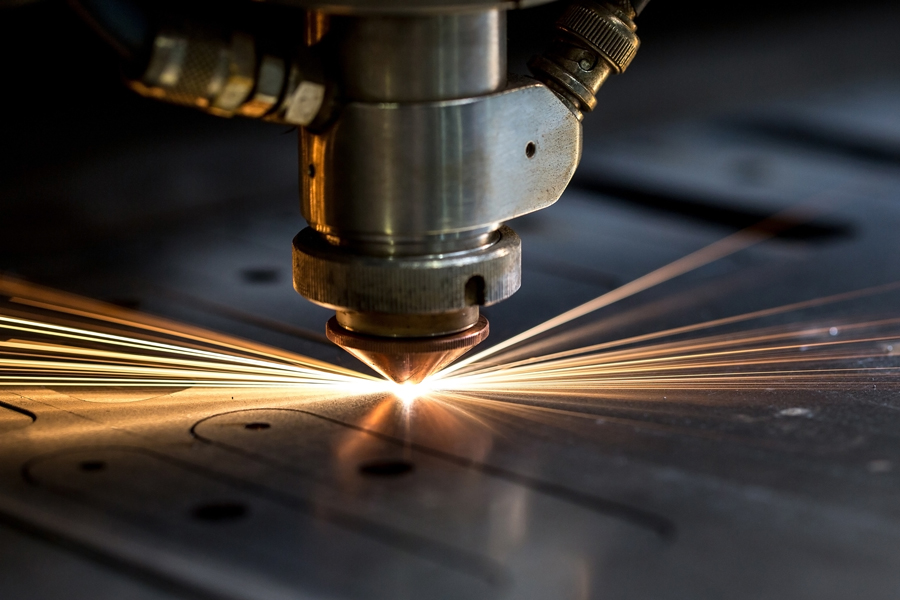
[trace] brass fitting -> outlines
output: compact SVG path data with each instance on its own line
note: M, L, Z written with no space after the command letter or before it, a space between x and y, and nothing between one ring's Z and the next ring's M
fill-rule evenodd
M559 33L550 50L543 55L533 57L528 65L534 76L556 92L562 100L579 119L583 119L583 113L592 111L597 103L595 95L610 75L624 72L632 61L640 45L633 19L636 14L629 1L599 3L588 0L580 0L569 5L558 20L556 26Z

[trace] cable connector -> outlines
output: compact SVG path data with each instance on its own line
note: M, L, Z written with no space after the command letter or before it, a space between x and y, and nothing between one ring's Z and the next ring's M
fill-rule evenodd
M636 13L629 1L599 3L588 0L581 0L568 6L555 24L559 34L549 51L541 56L533 57L529 63L529 68L535 76L553 90L579 119L583 118L583 113L592 111L596 105L596 93L610 75L624 72L632 62L640 45L633 19Z

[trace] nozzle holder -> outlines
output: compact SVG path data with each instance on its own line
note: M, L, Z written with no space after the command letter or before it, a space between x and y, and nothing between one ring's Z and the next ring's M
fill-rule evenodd
M301 295L318 304L338 310L345 309L361 312L373 312L400 315L431 314L458 311L469 307L495 304L511 296L521 286L521 239L510 227L499 227L496 241L483 248L436 256L381 257L357 253L351 248L333 245L311 228L304 229L295 238L293 244L293 269L294 287Z

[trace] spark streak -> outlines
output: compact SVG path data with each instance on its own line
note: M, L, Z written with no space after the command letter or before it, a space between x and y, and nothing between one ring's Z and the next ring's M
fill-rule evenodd
M307 357L277 350L145 316L99 303L3 278L0 282L0 294L9 295L11 304L40 309L40 316L30 316L7 309L0 319L0 350L0 385L31 386L92 386L147 387L196 386L215 387L338 387L350 393L362 387L385 386L375 378ZM103 327L102 323L112 324L113 328ZM61 320L59 314L69 316Z
M545 403L576 396L587 401L626 391L657 390L839 389L873 382L890 386L900 384L900 369L892 355L895 342L900 354L900 318L814 321L765 326L765 320L899 291L899 282L674 328L549 352L517 360L501 359L507 350L614 303L771 237L773 228L759 227L736 233L451 366L418 386L400 386L326 362L0 277L0 294L9 298L0 311L0 386L179 387L290 388L298 392L328 390L344 396L390 394L409 408L418 397L442 403L474 402L473 393L489 404L499 397L512 404L529 397Z
M420 386L400 386L319 361L194 330L182 335L177 326L143 322L103 313L107 307L98 303L87 309L16 297L15 303L116 324L136 331L129 335L11 315L0 315L0 331L16 335L0 341L0 385L51 386L169 387L174 386L234 387L339 388L348 395L389 392L408 405L421 396L437 399L452 392L488 392L502 396L527 395L549 398L555 395L617 390L684 389L829 388L870 380L874 373L882 384L898 383L900 372L894 365L846 366L848 362L884 360L896 340L900 351L900 318L821 325L772 326L680 339L685 336L813 307L848 301L900 289L900 282L873 288L567 350L501 364L475 363L455 374L449 368Z
M739 251L771 237L772 233L761 230L750 229L738 232L651 272L596 298L576 307L472 356L458 362L444 370L445 374L453 373L469 365L522 343L542 334L669 280Z
M538 336L632 296L769 239L781 230L796 225L798 216L807 218L812 209L812 201L807 205L799 205L708 245L611 291L561 314L487 349L455 363L442 372L448 375L477 362L533 339Z

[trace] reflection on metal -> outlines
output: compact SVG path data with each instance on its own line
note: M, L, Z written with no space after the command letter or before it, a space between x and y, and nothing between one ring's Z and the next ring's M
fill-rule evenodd
M0 402L0 436L4 433L26 427L34 422L35 418L34 414L28 411L24 410L12 405Z
M428 248L429 239L439 235L496 229L499 223L548 207L559 198L574 173L581 156L581 126L550 90L534 81L522 79L496 94L462 100L388 105L353 103L344 107L339 125L321 136L325 151L320 153L306 148L320 137L309 133L303 135L304 168L302 210L311 227L321 234L368 244L373 254L426 254L443 248ZM322 187L310 188L321 177ZM535 148L529 157L529 142Z
M35 415L33 423L0 433L0 597L69 598L75 590L90 598L467 597L583 600L587 598L894 598L900 586L898 498L900 471L896 286L836 296L837 292L900 279L896 258L897 176L882 153L799 152L783 138L738 137L718 121L604 138L604 151L587 155L588 179L612 185L572 190L564 201L514 226L526 237L525 288L516 299L489 311L495 340L506 339L594 299L761 216L823 188L841 188L852 203L832 216L851 236L782 236L633 296L422 384L353 396L324 387L257 388L3 387L0 403ZM290 298L292 290L250 282L240 275L246 267L276 265L285 257L275 241L297 233L281 211L281 194L253 192L295 184L278 155L291 154L284 137L235 133L231 142L194 132L196 144L156 151L143 142L62 170L56 161L1 182L15 218L0 220L13 264L22 273L103 298L139 300L146 309L292 347L329 362L340 355L264 327L210 314L205 306L163 298L156 285L301 327L326 321L320 310ZM784 89L784 77L758 88L770 48L786 65L803 63L816 39L793 30L771 39L797 41L793 60L780 44L748 43L753 60L720 37L714 53L683 53L655 65L668 101L647 93L619 103L616 114L663 119L685 101L684 91L667 84L701 71L708 86L692 97L703 111L719 99ZM875 150L896 142L896 89L850 88L824 103L807 98L769 114L857 142L861 131ZM4 289L4 315L135 337L133 328L80 319L84 304L43 299L70 312L39 312L28 289ZM703 204L744 218L683 220L667 201L637 209L621 190L663 190L662 198L703 199ZM187 197L208 206L187 230L160 228L140 210L180 211L175 199ZM855 27L889 50L894 35L844 13L821 40ZM54 220L60 197L91 203ZM107 307L93 312L130 323L146 318ZM741 85L732 85L735 63L753 67ZM869 56L864 68L888 62L886 52ZM176 326L177 332L203 338L211 334ZM134 187L135 176L164 185Z
M677 439L713 452L736 445L753 449L736 454L747 473L756 473L762 461L779 461L816 443L815 452L834 452L836 440L816 405L796 406L798 393L853 389L877 377L879 387L900 388L900 369L888 348L900 335L900 319L863 320L844 317L785 325L784 319L811 309L830 310L900 293L900 282L601 343L590 324L570 330L546 327L544 334L416 386L395 386L320 362L11 280L2 280L2 327L15 334L3 342L0 364L8 383L0 393L2 405L38 415L33 425L0 436L0 516L137 574L152 585L198 595L238 598L313 596L414 597L447 594L470 598L544 598L532 588L538 579L559 598L577 598L593 585L596 574L614 555L618 570L601 587L633 585L631 575L653 564L678 564L678 544L694 544L693 533L659 507L673 507L688 521L698 502L662 471L638 461L620 464L609 457L625 451L648 456ZM641 471L660 482L658 494L634 499L624 481ZM712 430L685 421L719 422L712 406L741 410L746 419ZM724 392L792 390L792 406L772 411L771 399ZM760 509L739 493L717 490L739 505L743 519ZM775 438L758 439L743 432L758 420L772 425ZM883 458L863 464L866 475L890 472L892 462ZM831 501L853 507L864 501L831 489ZM880 548L897 541L890 531L865 538ZM548 471L542 465L549 459L578 467ZM346 564L368 564L366 571L347 575ZM139 381L122 377L137 366L141 369ZM798 543L812 547L820 541L806 534ZM810 424L798 441L791 433ZM144 386L124 394L118 386Z
M414 103L458 99L469 99L498 91L504 87L507 75L505 11L496 9L428 16L390 15L343 17L332 17L332 35L339 37L340 49L336 56L344 94L355 102L372 103Z

